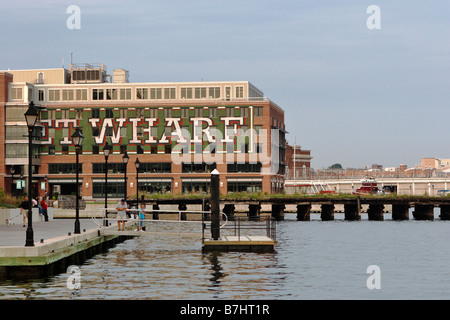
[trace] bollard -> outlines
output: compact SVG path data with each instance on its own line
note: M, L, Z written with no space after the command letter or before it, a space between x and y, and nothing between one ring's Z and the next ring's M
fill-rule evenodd
M220 193L220 175L217 169L214 169L211 173L211 198L210 202L211 206L211 236L213 240L220 240L220 207L219 203Z

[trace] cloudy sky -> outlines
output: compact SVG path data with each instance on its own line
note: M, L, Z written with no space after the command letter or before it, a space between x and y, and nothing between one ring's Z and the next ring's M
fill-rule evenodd
M318 170L339 162L345 167L362 167L376 163L386 167L406 164L410 167L420 163L422 157L450 158L450 80L450 1L368 1L246 0L196 0L184 1L176 0L130 1L82 0L8 1L0 0L0 69L51 68L68 66L73 52L73 63L105 63L108 69L123 68L129 70L131 82L248 80L263 91L265 95L284 109L288 141L312 151L312 166ZM71 15L66 9L72 4L80 8L80 29L69 29L66 24ZM374 22L373 12L367 13L369 5L379 6L379 29L368 29L367 20Z

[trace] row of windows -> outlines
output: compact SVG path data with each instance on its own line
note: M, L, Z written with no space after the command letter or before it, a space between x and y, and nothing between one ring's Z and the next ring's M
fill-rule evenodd
M171 163L158 162L156 163L141 163L139 173L171 173ZM76 164L72 163L52 163L48 164L48 174L76 174ZM253 163L245 163L241 164L237 163L238 164L228 164L227 167L228 172L244 172L257 173L261 171L262 163L251 164ZM210 173L215 165L203 163L199 164L191 163L182 163L182 173ZM123 174L126 166L122 163L108 163L108 173L118 173ZM92 172L94 174L100 174L105 172L105 163L93 163ZM82 165L79 163L79 173L82 173ZM126 170L135 170L129 168Z
M220 150L230 154L239 151L242 153L249 153L249 143L242 143L238 145L233 143L227 143L224 147L222 144L222 150ZM160 151L156 145L150 145L150 152L145 152L144 148L138 145L136 151L137 154L158 154L162 153L167 154L172 154L172 146L169 144L164 145L164 150ZM194 145L194 150L192 150L195 154L200 154L204 152L214 154L217 152L217 144L213 143L206 146L200 143ZM91 150L92 154L96 155L101 153L100 145L92 145ZM263 144L259 143L256 143L253 153L263 153ZM69 145L61 145L61 152L64 156L69 154ZM48 155L56 155L56 150L55 146L50 145L48 151ZM182 154L186 154L190 151L189 146L182 146L181 151ZM120 154L124 154L127 149L125 145L120 145ZM83 150L87 150L87 147L83 146Z
M177 99L177 95L176 88L135 88L135 99L140 100L156 100L163 99L170 100ZM180 99L217 99L222 97L221 91L221 87L185 87L180 89ZM92 100L132 100L132 88L93 88L91 92ZM77 101L88 100L88 89L48 89L48 101ZM11 88L11 100L22 100L22 88ZM244 98L244 86L239 86L235 88L235 98ZM38 93L38 101L45 101L45 90L39 88ZM225 99L231 99L231 88L227 87L225 91Z
M227 193L238 192L262 192L262 182L258 181L250 182L245 181L241 182L227 182ZM153 193L171 193L172 189L171 182L139 182L138 188L140 193L142 192ZM182 181L182 194L195 193L210 193L210 183L206 182ZM124 183L118 182L110 182L107 186L108 197L122 198L124 194ZM99 182L93 182L93 198L103 198L105 194L105 183Z
M213 107L205 108L201 107L197 107L193 109L189 107L182 107L184 108L174 110L173 108L163 108L163 112L164 118L169 118L175 116L179 116L185 118L189 118L191 115L195 117L209 117L213 118L218 116L218 107ZM58 118L63 119L69 119L73 118L78 119L83 119L83 110L79 109L72 111L68 109L63 109L57 112L54 108L47 111L47 119L54 120ZM24 114L27 108L13 107L15 108L7 108L7 121L24 121ZM238 116L249 117L250 107L226 107L224 114L228 117ZM113 118L117 117L122 118L128 118L128 109L120 109L116 111L112 108L105 108L104 118ZM141 108L137 108L135 112L135 117L142 117L147 115L145 113L148 109L148 116L152 118L158 117L159 108L151 108L147 109ZM101 111L98 107L91 110L91 118L101 118ZM260 117L263 115L263 107L254 107L254 117Z

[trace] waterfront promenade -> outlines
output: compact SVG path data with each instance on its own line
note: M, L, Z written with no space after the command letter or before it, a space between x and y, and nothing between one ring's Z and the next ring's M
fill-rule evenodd
M63 219L54 219L48 222L33 222L33 226L35 246L39 244L41 239L47 240L59 237L68 236L69 232L73 235L75 219L73 218L65 218ZM25 244L26 231L27 227L23 227L20 223L15 225L0 225L0 248L7 246L24 246ZM97 226L92 219L80 219L80 227L81 231L85 230L96 229Z

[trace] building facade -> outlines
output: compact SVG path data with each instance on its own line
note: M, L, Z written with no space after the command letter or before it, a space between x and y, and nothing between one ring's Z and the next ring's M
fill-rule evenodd
M222 194L241 191L275 193L283 190L285 169L285 139L284 110L264 96L263 92L247 81L200 82L132 83L128 82L128 70L116 69L111 77L103 64L92 65L83 64L64 69L9 70L0 72L0 175L0 187L13 194L19 194L27 190L28 146L27 128L24 115L31 101L38 107L40 115L33 134L33 196L74 194L76 190L75 175L75 148L70 138L78 126L82 132L84 139L79 160L80 191L84 199L99 199L105 197L105 187L109 198L121 198L126 193L130 198L138 192L179 194L209 192L210 171L215 167L221 174L220 190ZM113 146L106 166L103 149L106 143ZM127 167L121 159L126 152L130 156ZM137 158L141 164L138 177L134 163Z

